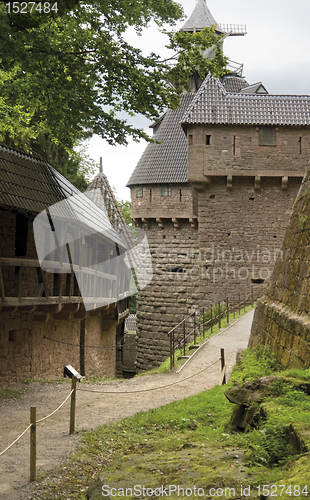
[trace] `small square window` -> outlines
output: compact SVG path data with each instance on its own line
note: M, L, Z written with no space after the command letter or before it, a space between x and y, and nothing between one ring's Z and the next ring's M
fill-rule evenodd
M143 196L143 186L136 186L136 198L142 198Z
M276 132L275 127L271 126L261 126L260 128L259 126L258 137L258 145L261 146L276 146Z
M172 192L171 186L169 185L161 185L159 189L160 191L160 195L163 196L171 196Z
M16 332L15 330L11 330L10 332L9 330L9 342L16 341Z

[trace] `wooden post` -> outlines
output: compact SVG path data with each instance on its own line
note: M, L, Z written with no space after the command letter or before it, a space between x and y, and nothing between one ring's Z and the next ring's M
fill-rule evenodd
M229 299L227 296L226 301L226 305L227 321L227 326L229 323Z
M221 304L219 300L218 303L218 311L219 325L219 329L221 329Z
M253 285L251 288L251 299L252 309L254 306L254 298L253 289Z
M211 304L210 309L210 317L211 331L211 335L213 332L213 304Z
M222 347L220 351L221 353L221 372L223 372L225 365L225 359L224 350ZM224 373L222 384L222 385L226 383L226 374Z
M239 315L240 317L240 309L241 305L240 296L240 292L238 295L238 301L239 299L238 305Z
M174 368L173 367L173 356L172 341L172 333L170 333L170 369Z
M36 479L36 407L31 407L30 410L30 422L32 425L30 428L30 482L35 481Z
M2 269L0 265L0 294L2 302L6 301L5 300L5 291L3 279L2 273Z
M203 307L202 313L203 321L202 325L203 323L203 338L205 338L205 318L204 313L205 311Z
M244 312L246 312L246 295L244 291Z
M196 345L196 310L194 313L194 345Z
M233 294L233 306L234 320L235 318L236 308L235 297Z
M72 394L71 395L71 399L70 418L70 426L69 433L72 434L74 433L75 423L75 414L76 394L76 382L77 380L75 376L73 376L72 379L71 390L73 390Z
M185 321L183 323L183 349L184 357L186 354L186 336Z

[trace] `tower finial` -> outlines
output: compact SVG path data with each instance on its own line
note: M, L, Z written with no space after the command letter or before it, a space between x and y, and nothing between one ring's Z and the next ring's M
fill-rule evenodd
M102 157L100 157L100 166L99 173L103 173L102 161Z

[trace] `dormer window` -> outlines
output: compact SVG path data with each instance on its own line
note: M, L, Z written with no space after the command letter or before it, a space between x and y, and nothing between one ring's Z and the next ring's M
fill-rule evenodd
M136 186L136 198L142 198L143 196L143 186Z

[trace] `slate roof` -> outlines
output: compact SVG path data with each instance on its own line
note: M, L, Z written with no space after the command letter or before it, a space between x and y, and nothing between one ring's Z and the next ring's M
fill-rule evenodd
M228 74L223 76L220 80L221 82L224 86L227 91L227 92L231 93L238 92L242 89L249 86L248 82L242 77L232 74Z
M103 172L100 172L90 184L84 194L91 200L105 213L113 227L123 240L126 245L130 247L134 247L134 242L120 208L115 197L112 189L106 176Z
M54 216L67 217L90 227L105 234L109 239L124 246L123 241L111 225L100 209L90 200L85 197L80 191L46 161L12 149L0 144L0 208L11 211L26 213L33 217L48 207Z
M206 0L198 0L198 1L193 12L179 31L183 31L192 32L199 31L206 27L208 28L212 26L217 24L206 3ZM222 33L222 30L217 26L216 31Z
M168 110L163 117L159 126L154 134L153 139L163 143L149 143L146 148L128 182L126 186L163 183L187 183L187 144L186 137L180 123L181 119L194 97L194 94L185 94L182 98L180 107L176 111Z
M275 95L263 94L246 95L238 93L228 93L225 88L219 80L212 76L208 75L201 86L188 109L184 114L182 120L182 124L244 124L267 125L283 125L294 126L310 125L310 96Z
M242 94L268 94L268 93L262 82L258 82L258 83L253 84L246 86L248 87L242 88L239 92Z

